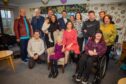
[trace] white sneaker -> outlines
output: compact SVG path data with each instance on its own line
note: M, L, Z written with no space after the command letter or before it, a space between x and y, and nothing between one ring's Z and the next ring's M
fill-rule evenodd
M49 39L49 42L53 43L53 40L51 39Z
M83 81L80 83L85 84L89 84L87 82Z
M79 78L78 76L76 79L77 82L80 82L81 80L80 76Z

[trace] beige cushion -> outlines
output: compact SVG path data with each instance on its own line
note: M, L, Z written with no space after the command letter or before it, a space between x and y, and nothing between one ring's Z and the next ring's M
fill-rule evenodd
M61 38L62 40L63 36L63 31L56 31L53 33L54 37L54 42L56 43L57 38Z
M64 61L65 59L64 58L60 58L58 61L58 65L64 65Z
M48 56L47 60L49 64L49 58L50 54L54 52L54 47L50 47L52 48L47 49ZM58 65L64 65L64 61L65 59L64 58L60 58L58 61Z

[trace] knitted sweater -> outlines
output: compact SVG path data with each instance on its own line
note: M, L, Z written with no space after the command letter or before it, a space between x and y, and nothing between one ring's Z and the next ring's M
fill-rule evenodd
M45 49L43 40L41 39L36 40L35 38L31 38L28 43L28 47L27 50L30 57L33 57L36 52L38 55L42 55L44 53Z
M106 42L107 47L108 46L113 45L117 34L117 32L114 24L110 24L106 25L105 24L101 24L100 27L100 28L103 33L104 38Z

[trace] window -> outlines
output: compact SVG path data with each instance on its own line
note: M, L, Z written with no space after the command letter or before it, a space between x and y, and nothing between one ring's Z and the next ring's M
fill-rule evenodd
M14 19L13 15L13 11L9 10L0 10L1 15L2 19L3 27L3 32L6 34L13 34L13 23Z

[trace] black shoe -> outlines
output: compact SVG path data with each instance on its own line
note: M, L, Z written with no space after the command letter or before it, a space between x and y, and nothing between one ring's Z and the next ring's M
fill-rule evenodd
M81 76L79 75L77 75L76 79L75 77L76 82L80 82L81 80Z
M101 82L100 78L98 77L97 77L94 79L92 84L100 84Z
M42 64L42 61L37 61L37 64Z
M75 74L71 77L74 78L78 77L77 76L77 74Z
M49 73L48 78L50 78L54 75L50 72L50 75Z
M21 60L24 62L28 62L28 60L24 59L25 60Z
M53 78L56 78L58 76L58 72L56 72L53 74Z
M35 65L35 61L33 59L29 59L28 64L29 69L33 69Z
M81 83L82 84L88 84L88 79L87 79L83 77Z
M64 67L66 68L68 64L65 64Z
M82 80L81 84L89 84L87 83L89 82L85 81Z

